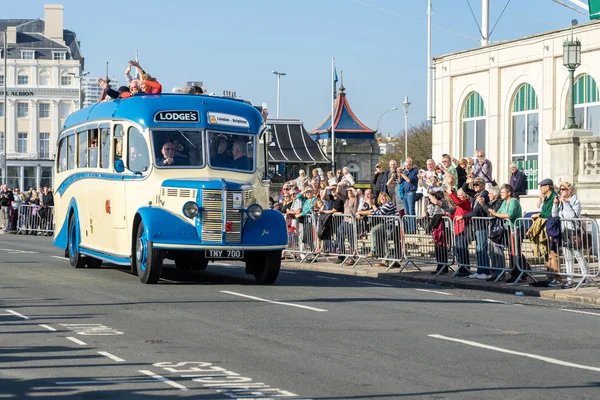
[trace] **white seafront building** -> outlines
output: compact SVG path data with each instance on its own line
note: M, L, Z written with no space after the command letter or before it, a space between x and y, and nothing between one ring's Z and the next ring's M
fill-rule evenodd
M0 176L4 182L4 174L7 174L9 186L22 188L24 190L41 186L52 186L52 168L57 138L66 117L74 110L79 109L79 75L83 68L83 59L75 33L63 28L63 5L47 4L44 8L44 19L0 19L0 30L4 32L0 49L4 48L5 39L8 50L6 55L2 49L0 64L0 138L0 154L4 154L2 135L6 134L7 148L7 171L0 170ZM7 105L4 104L3 94L4 78L7 86ZM6 56L7 70L4 70L4 60ZM4 118L8 129L4 132Z
M509 164L516 161L528 175L528 194L520 199L525 211L535 210L539 194L538 181L550 177L556 184L561 180L574 182L583 205L583 213L596 218L600 217L600 97L597 83L600 79L600 21L573 27L574 38L580 40L582 45L581 65L575 72L575 102L576 120L581 129L564 130L567 112L568 72L563 65L563 42L571 37L571 27L510 41L495 43L478 48L441 56L434 58L434 89L433 156L437 161L445 152L457 157L473 157L474 149L483 149L494 166L494 178L500 183L508 183L510 178Z

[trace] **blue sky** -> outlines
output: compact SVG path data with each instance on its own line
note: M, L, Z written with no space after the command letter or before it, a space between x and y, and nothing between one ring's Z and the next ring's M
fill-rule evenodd
M103 76L107 60L110 73L122 82L127 61L139 50L141 65L151 74L157 77L168 91L188 80L202 80L209 90L218 94L225 90L233 90L254 104L268 103L271 117L275 117L277 82L272 70L288 73L281 80L281 117L301 119L309 131L317 127L327 115L331 107L331 58L335 56L338 75L343 71L344 84L351 106L362 121L374 130L381 113L392 107L400 107L398 111L389 113L381 120L380 131L395 134L403 130L404 116L400 106L406 95L412 103L409 115L409 124L418 124L426 118L426 91L427 29L424 25L352 0L169 0L147 0L143 2L64 0L65 28L75 31L82 44L86 70L94 76ZM588 18L548 0L512 0L491 36L492 41L507 40L569 26L573 18L586 23ZM433 24L472 38L479 38L479 32L466 0L433 0ZM427 0L360 0L367 3L426 23ZM475 40L432 29L432 56L480 46ZM9 9L3 9L1 18L43 18L43 0L12 1ZM495 24L508 0L491 0L490 28ZM479 23L481 16L481 0L469 0Z

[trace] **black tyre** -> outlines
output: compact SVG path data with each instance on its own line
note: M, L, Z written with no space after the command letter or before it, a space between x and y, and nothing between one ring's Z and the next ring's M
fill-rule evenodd
M71 266L75 268L84 268L86 265L87 259L79 253L79 236L78 227L76 226L75 219L73 215L69 218L68 233L68 246L67 251L70 263Z
M132 263L134 265L141 282L145 284L155 284L160 278L162 271L164 255L163 251L158 249L154 249L152 241L147 238L144 227L143 222L140 222L137 228L135 239L135 252L132 258Z
M277 251L271 251L258 254L254 257L250 258L247 262L257 263L251 266L257 283L267 285L273 284L277 280L281 265L281 250Z
M174 257L174 261L177 269L184 270L205 270L208 265L208 261L201 252L187 251L181 251Z
M86 264L88 268L99 268L102 266L103 262L103 260L91 257L87 257L87 261Z

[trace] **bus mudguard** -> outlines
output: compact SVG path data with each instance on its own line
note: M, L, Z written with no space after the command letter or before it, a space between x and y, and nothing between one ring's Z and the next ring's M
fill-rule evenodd
M75 198L72 198L69 203L65 217L62 226L55 237L53 243L57 247L63 249L67 249L68 239L68 226L71 213L73 213L75 220L76 226L80 227L79 222L79 217L77 204Z
M155 242L174 244L190 244L197 245L199 242L195 227L187 221L181 216L176 215L166 210L159 207L142 207L137 212L143 221L148 240Z

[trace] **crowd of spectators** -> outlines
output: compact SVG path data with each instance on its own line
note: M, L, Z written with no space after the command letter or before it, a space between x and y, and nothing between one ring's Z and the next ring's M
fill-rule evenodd
M51 189L47 187L39 187L36 191L32 188L23 193L19 188L10 188L5 184L0 187L0 227L5 232L21 231L26 234L51 235L54 200L53 193ZM21 207L23 206L32 206L30 207Z
M271 207L288 216L289 229L294 229L309 213L317 217L334 213L353 215L359 218L375 215L434 217L439 216L449 217L453 221L455 250L459 267L456 276L496 281L501 269L510 269L506 283L514 283L520 273L514 260L517 255L514 247L515 237L506 239L511 256L510 266L504 266L505 259L494 254L490 245L490 224L499 219L510 220L514 225L518 218L529 216L534 220L533 226L520 232L533 241L542 225L552 217L577 218L581 217L581 205L576 196L574 186L567 182L561 182L556 192L553 180L545 179L539 182L540 194L537 210L524 215L519 198L527 193L527 184L525 175L516 164L510 164L510 182L500 185L496 182L492 162L486 158L484 151L476 150L473 158L456 159L447 154L442 155L441 162L437 163L432 159L427 160L425 169L418 169L410 156L400 166L396 160L391 160L385 170L381 164L377 165L369 189L363 190L355 187L354 179L347 168L325 175L319 167L311 171L311 179L302 169L297 178L285 183L278 198L270 200ZM557 254L550 251L546 259L549 272L547 286L569 288L575 285L570 275L563 279L551 271L557 271ZM573 249L564 253L568 273L573 274L575 258L584 271L588 266L580 251ZM478 267L476 271L470 271L469 246L474 241ZM404 228L405 233L414 233L417 229L415 218L406 220ZM448 274L448 265L441 260L435 274ZM377 244L373 242L376 236L371 234L371 250L375 251ZM324 242L319 241L315 253L323 251ZM476 224L472 223L472 217L487 217ZM369 254L375 257L380 254Z

